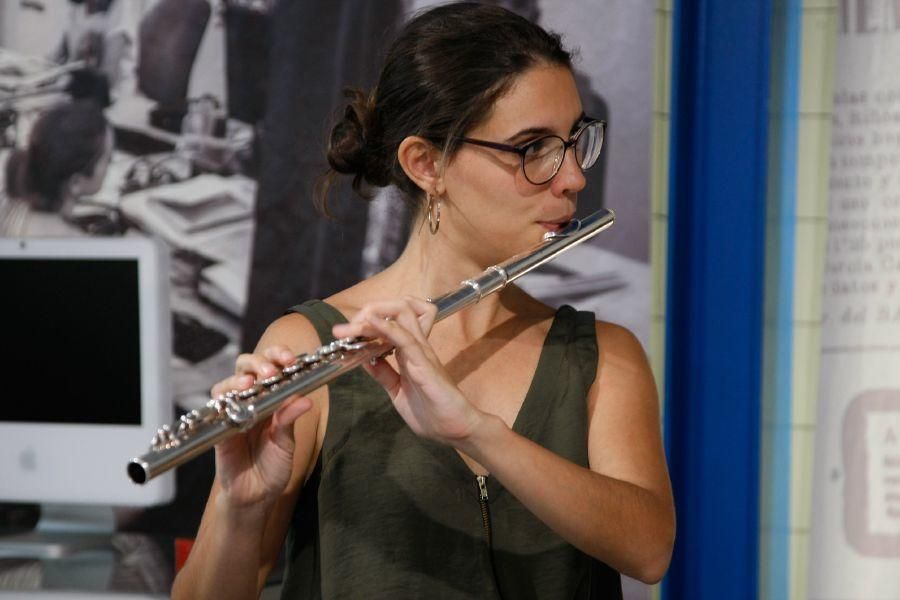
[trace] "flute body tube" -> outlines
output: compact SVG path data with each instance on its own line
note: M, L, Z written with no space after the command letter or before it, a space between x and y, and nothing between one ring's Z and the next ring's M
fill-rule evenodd
M128 476L136 483L143 483L199 455L230 436L249 429L272 414L290 397L309 393L369 360L387 354L393 347L380 340L348 338L334 341L319 348L314 353L298 355L296 363L284 368L280 374L259 381L247 390L234 390L210 400L204 407L190 411L172 426L163 426L154 437L148 452L131 460L127 467ZM546 234L543 242L531 250L487 269L479 276L465 281L456 289L430 301L438 307L435 322L443 319L493 293L502 289L509 283L554 258L559 254L593 237L613 224L615 216L611 210L603 209L583 219L574 219L562 230Z

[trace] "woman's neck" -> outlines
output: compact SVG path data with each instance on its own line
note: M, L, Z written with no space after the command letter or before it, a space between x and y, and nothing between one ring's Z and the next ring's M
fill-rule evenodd
M388 268L367 280L367 298L410 295L422 298L434 298L458 288L464 280L478 276L488 267L508 257L492 262L461 243L454 243L454 237L448 232L439 231L433 236L426 225L417 222L413 225L411 236L401 256ZM489 295L476 304L449 318L440 328L454 328L465 338L479 338L487 330L516 313L532 312L541 305L516 288L511 287L501 293Z
M415 224L410 237L400 257L381 274L385 282L401 293L427 298L435 297L458 287L462 281L478 275L489 265L482 265L468 253L457 247L440 230L436 235L431 234L427 226Z

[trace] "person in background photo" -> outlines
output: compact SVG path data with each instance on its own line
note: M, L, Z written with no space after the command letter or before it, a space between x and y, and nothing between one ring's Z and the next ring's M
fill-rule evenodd
M267 328L253 353L239 356L234 375L212 386L212 396L241 392L295 364L297 356L335 338L360 336L385 340L396 350L282 406L271 418L216 445L216 477L193 548L172 589L173 599L257 598L283 549L286 562L282 598L542 598L621 599L620 573L650 583L660 581L669 565L675 536L675 514L663 448L656 386L642 348L631 332L568 306L548 307L512 284L435 324L436 306L426 300L458 287L460 282L539 243L548 232L558 232L573 218L587 170L599 160L606 123L587 114L573 76L572 58L558 36L503 8L463 1L421 12L405 25L388 50L378 83L372 90L347 90L348 102L329 139L328 157L333 173L353 177L353 188L366 198L375 187L396 186L414 216L404 253L386 269L331 297L294 306ZM319 139L296 140L317 147Z
M69 93L76 99L92 98L102 106L107 106L119 98L134 93L136 88L137 30L145 2L138 0L69 0L70 6L68 24L58 45L51 55L51 59L61 64L79 61L83 63L83 67L72 72L68 87Z
M10 154L5 167L5 195L0 210L0 234L7 236L50 235L67 235L81 233L82 229L73 223L76 204L79 198L96 193L102 186L112 154L114 143L113 129L98 106L93 101L77 101L62 104L52 108L40 115L31 130L27 147L15 150Z

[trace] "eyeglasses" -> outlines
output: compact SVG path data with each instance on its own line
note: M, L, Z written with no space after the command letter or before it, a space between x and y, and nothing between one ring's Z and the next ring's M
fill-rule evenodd
M547 135L517 146L464 137L462 142L514 153L520 155L524 175L531 184L540 185L547 183L558 173L564 160L566 151L573 146L576 160L583 171L588 169L596 163L603 145L606 124L604 120L589 119L567 140L555 135Z

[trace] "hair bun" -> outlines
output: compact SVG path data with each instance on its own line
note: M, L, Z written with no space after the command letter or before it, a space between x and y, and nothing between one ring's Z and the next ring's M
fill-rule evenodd
M388 181L377 166L379 162L373 152L372 131L371 127L374 99L374 94L368 94L356 89L345 89L344 94L349 100L341 120L332 128L327 154L328 163L336 172L354 176L353 188L362 193L361 186L363 180L375 186L386 186Z

